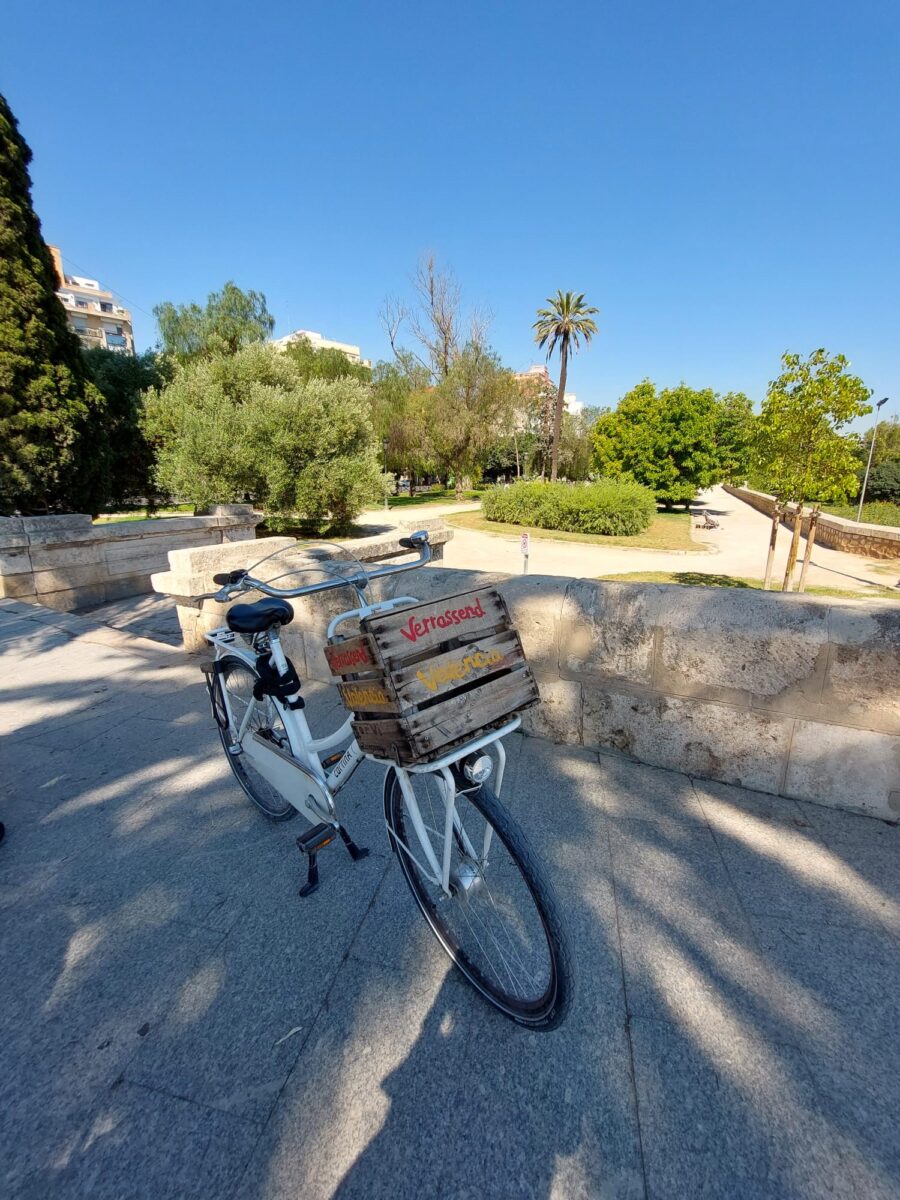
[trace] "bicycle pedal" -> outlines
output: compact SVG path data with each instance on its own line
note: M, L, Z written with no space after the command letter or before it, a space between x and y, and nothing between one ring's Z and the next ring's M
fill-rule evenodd
M331 843L337 833L334 827L324 823L320 823L297 837L296 843L301 853L308 855L314 855Z
M335 766L340 762L343 756L343 752L336 752L321 760L321 765L324 769L329 770Z

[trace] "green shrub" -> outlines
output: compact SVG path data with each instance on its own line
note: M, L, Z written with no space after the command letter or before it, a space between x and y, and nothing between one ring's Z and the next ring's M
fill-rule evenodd
M900 505L887 502L867 503L863 504L862 517L862 523L900 527ZM827 506L824 511L832 515L852 520L856 520L858 508L854 505L844 505L840 506Z
M639 484L625 480L602 479L596 482L583 484L520 482L488 491L483 498L483 513L487 519L547 529L614 536L630 536L646 531L657 512L653 491Z

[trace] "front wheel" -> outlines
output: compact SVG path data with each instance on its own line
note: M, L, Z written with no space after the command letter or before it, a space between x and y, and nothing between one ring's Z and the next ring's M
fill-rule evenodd
M448 955L473 987L498 1010L517 1023L535 1030L549 1030L563 1022L571 1002L574 982L571 952L555 897L520 828L487 785L456 792L450 867L450 897L445 893L428 862L395 769L385 779L385 815L390 842L420 910ZM442 864L446 810L442 777L431 773L408 774L423 828L438 864Z

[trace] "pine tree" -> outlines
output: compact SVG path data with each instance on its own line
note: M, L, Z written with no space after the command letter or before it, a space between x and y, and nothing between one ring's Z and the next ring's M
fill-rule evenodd
M28 166L32 156L5 98L0 94L0 512L43 512L69 508L96 508L104 498L105 449L102 425L103 398L87 380L77 337L68 328L64 309L55 293L58 283L51 255L41 236L40 222L33 210Z

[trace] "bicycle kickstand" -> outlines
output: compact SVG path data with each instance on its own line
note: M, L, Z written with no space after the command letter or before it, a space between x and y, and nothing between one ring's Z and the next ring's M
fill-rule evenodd
M354 862L369 856L369 849L358 847L343 826L339 824L335 826L322 823L313 827L296 839L297 848L308 858L307 882L299 889L299 895L304 898L314 892L319 887L319 873L317 861L318 853L333 841L337 831Z

